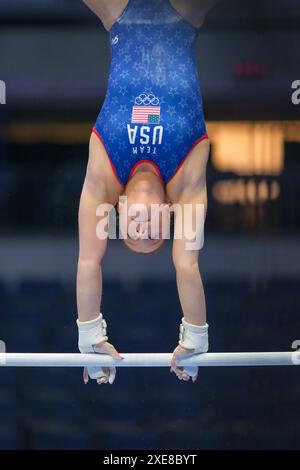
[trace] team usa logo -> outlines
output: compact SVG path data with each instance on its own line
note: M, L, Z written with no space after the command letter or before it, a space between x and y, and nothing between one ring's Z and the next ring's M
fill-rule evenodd
M160 124L160 115L161 111L159 98L153 94L149 94L143 93L135 98L135 104L132 111L132 118L131 122L137 124Z
M161 107L159 98L150 92L148 93L142 93L137 97L135 98L132 110L131 121L127 126L129 141L132 146L132 153L135 155L141 155L145 154L152 155L157 155L157 146L162 145L164 129L162 125L160 125L161 119Z

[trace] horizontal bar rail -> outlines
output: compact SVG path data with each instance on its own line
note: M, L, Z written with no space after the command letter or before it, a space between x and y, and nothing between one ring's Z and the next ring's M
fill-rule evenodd
M172 354L168 353L126 353L122 354L123 360L118 361L105 354L54 353L0 353L0 366L7 367L73 367L96 366L109 367L113 366L122 367L169 367L171 363ZM207 353L181 359L177 364L181 366L201 366L199 367L222 366L284 366L299 365L300 361L300 351L292 352L254 352L232 353Z

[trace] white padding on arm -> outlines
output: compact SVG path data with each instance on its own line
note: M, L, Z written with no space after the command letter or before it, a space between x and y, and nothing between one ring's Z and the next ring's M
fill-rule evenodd
M180 326L179 343L181 346L187 349L194 349L196 353L207 352L209 347L208 340L208 326L207 322L204 326L193 325L189 323L182 317L182 322Z
M86 322L82 322L77 319L77 322L79 334L79 340L78 342L79 350L83 353L95 352L93 346L108 340L106 333L107 325L104 319L102 314L100 312L99 317L91 321Z

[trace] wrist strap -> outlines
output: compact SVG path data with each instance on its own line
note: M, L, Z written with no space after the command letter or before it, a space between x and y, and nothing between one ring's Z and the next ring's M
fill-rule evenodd
M107 333L107 325L104 319L102 314L100 313L96 319L86 322L81 322L78 318L76 322L77 322L79 333L79 349L85 350L89 349L91 353L93 350L93 346L102 342L108 340Z
M180 327L179 340L179 344L183 347L187 349L194 349L198 352L208 352L208 326L207 322L204 326L193 325L189 323L183 318Z

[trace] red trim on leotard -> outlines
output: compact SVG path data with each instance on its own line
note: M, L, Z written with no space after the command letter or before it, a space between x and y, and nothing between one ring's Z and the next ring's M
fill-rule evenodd
M208 134L206 134L196 141L187 153L183 158L179 165L177 167L173 174L169 179L166 184L167 184L173 179L180 169L193 149L202 141L206 139L208 139Z
M137 162L135 164L132 168L129 175L129 179L132 176L135 170L140 164L147 163L151 164L157 172L160 178L163 180L163 178L160 171L159 167L152 161L151 160L143 159L145 160L140 160Z
M202 141L208 138L208 134L206 134L196 141L184 157L180 163L177 167L173 174L169 179L166 184L168 184L175 176L178 172L193 149ZM96 128L93 128L93 132L98 138L102 144L106 153L112 169L115 176L120 185L124 188L125 185L121 182L116 169L108 153L103 140L100 135ZM154 167L162 181L164 181L159 168L153 161L144 159L146 160L141 160L135 163L130 172L129 179L133 174L135 170L140 164L147 163L151 164Z
M102 144L106 153L112 169L115 176L117 180L122 187L124 187L124 186L119 177L116 169L108 153L103 140L100 135L96 128L93 128L93 132L98 138Z

